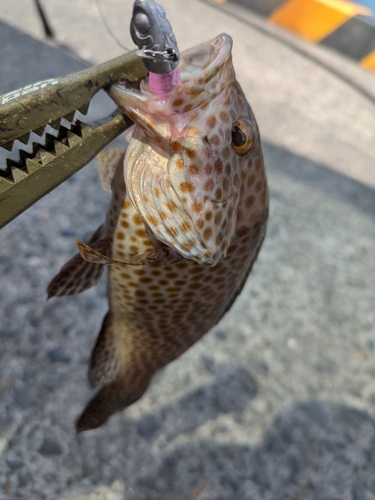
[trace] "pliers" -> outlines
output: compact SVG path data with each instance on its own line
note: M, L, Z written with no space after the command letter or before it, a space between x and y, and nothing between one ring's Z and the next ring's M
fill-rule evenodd
M0 96L0 146L10 151L16 139L27 145L31 131L40 136L44 135L45 128L48 124L57 131L57 135L46 133L44 145L34 142L31 153L19 150L19 161L6 159L6 168L0 168L0 229L42 197L78 171L97 155L104 147L133 124L119 109L105 118L90 124L75 118L76 111L86 114L91 100L99 90L108 88L111 84L121 81L131 82L132 85L138 85L148 72L167 73L176 66L179 56L177 45L170 24L166 19L164 9L153 0L135 0L130 29L133 40L140 50L131 52L110 61L70 75L36 83ZM61 122L63 118L69 122L70 126L66 126Z
M32 153L19 150L19 161L6 159L6 169L0 168L0 228L5 225L88 163L108 144L133 123L118 110L101 120L89 124L75 118L76 110L86 115L91 100L100 89L104 89L113 83L124 80L136 83L147 75L147 71L140 57L133 51L110 61L64 77L39 82L0 96L0 146L10 151L16 139L27 145L31 131L43 136L47 124L57 131L57 136L45 134L45 144L33 143ZM61 123L62 117L70 123L70 127Z

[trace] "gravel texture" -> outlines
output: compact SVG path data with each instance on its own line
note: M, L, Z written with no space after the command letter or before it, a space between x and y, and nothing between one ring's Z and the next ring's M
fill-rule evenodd
M109 199L99 186L96 160L0 232L0 500L188 500L375 500L375 290L375 195L370 183L355 181L355 158L368 171L375 160L373 108L351 89L303 57L205 6L206 20L197 21L192 33L207 25L202 41L226 27L240 47L236 56L240 62L246 46L253 48L253 68L241 67L243 85L262 125L271 196L271 213L267 238L251 277L229 314L201 341L157 376L141 402L113 417L103 429L76 436L73 423L91 394L86 381L87 360L107 308L104 282L77 297L46 300L46 286L62 264L76 252L74 237L88 238L102 222ZM4 8L5 21L0 23L1 94L31 82L75 71L88 66L80 50L40 41L34 32L33 21L20 32L10 9ZM165 3L180 40L184 38L171 1ZM55 0L50 3L58 27L63 21L65 12ZM104 98L98 99L91 113L104 114L110 107ZM89 10L84 22L88 33L100 22ZM91 62L99 62L100 55L88 52ZM283 60L284 71L271 64ZM76 11L88 5L80 0ZM193 12L201 4L193 1Z

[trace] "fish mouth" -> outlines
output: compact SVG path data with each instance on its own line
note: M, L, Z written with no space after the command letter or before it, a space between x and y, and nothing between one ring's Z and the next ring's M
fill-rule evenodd
M166 126L173 115L179 114L190 113L208 103L227 87L231 82L235 81L235 74L231 62L232 38L224 33L211 40L181 53L179 67L182 83L178 85L171 91L162 95L157 95L153 93L146 80L142 81L139 89L132 83L124 81L120 83L112 84L107 91L109 95L119 107L130 119L143 128L147 135L166 139L172 135L171 127Z

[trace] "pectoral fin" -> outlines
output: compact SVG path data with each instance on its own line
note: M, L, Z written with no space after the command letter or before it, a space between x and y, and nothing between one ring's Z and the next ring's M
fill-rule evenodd
M122 259L113 259L103 254L99 251L97 246L95 247L85 244L76 238L77 245L82 258L87 261L95 264L106 265L130 265L137 266L149 264L158 261L164 261L166 257L167 253L165 249L161 248Z
M47 288L48 298L55 296L65 296L78 294L91 287L97 284L102 274L104 267L99 263L93 263L82 259L81 255L78 254L70 260L63 266L58 274L52 279ZM111 249L108 241L103 236L103 227L101 226L95 233L89 242L103 254L110 255Z

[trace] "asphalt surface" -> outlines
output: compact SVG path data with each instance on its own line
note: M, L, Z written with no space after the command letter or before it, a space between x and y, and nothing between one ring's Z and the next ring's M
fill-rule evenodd
M271 195L271 210L268 235L258 261L244 289L230 312L206 337L157 376L144 398L125 412L115 415L104 428L76 437L73 423L91 394L86 381L87 360L107 308L104 283L77 297L46 300L45 287L63 263L75 253L74 237L86 238L101 224L109 199L99 186L95 161L0 232L0 499L95 500L232 500L375 500L375 195L375 121L374 104L320 64L247 23L249 12L240 21L202 2L191 0L186 14L183 1L163 1L182 50L225 31L234 38L234 61L238 77L257 116L263 138ZM0 27L1 94L41 79L63 75L120 55L122 51L109 36L93 3L88 0L49 0L47 11L57 35L57 43L45 43L31 2L24 0L15 3L3 0ZM127 46L132 46L126 33L130 7L115 0L106 2L106 15L117 34ZM321 57L372 87L375 78L343 58L324 52ZM94 103L93 114L105 114L110 104L103 98Z

